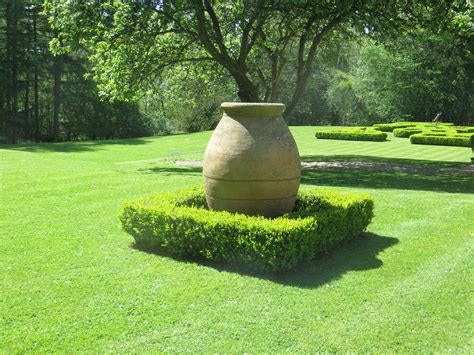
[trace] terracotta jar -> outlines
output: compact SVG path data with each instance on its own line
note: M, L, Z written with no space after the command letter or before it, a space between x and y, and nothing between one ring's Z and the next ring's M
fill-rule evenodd
M285 104L251 103L224 103L220 106L223 110L223 115L208 144L205 154L203 174L207 202L210 209L273 217L292 211L300 183L300 174L301 166L299 154L295 141L282 117L285 108Z

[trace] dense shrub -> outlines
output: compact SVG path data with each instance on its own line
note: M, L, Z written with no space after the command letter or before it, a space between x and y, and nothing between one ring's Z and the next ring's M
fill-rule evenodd
M412 135L415 134L420 133L423 131L421 129L413 128L397 128L393 130L393 133L395 137L408 138Z
M383 132L377 130L364 128L349 128L345 129L341 129L324 131L317 131L315 134L316 138L321 139L335 139L344 140L367 141L385 141L387 137L387 134Z
M410 142L413 144L441 145L448 146L453 146L472 147L474 140L474 134L449 134L437 133L439 134L431 133L421 133L410 136Z
M257 269L277 272L290 269L302 261L312 259L316 253L328 250L338 242L358 236L366 229L373 215L373 200L365 195L344 194L330 191L312 191L299 193L294 211L283 216L271 219L263 217L208 210L202 189L175 193L161 194L148 198L126 203L121 213L120 217L124 230L131 234L138 245L162 248L177 256L198 256L213 260L223 260L248 264Z

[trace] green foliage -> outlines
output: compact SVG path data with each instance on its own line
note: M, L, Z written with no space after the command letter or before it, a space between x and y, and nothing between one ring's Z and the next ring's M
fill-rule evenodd
M387 137L387 132L393 132L395 137L406 138L410 138L410 142L416 144L428 144L458 146L471 147L474 134L474 127L468 127L454 126L453 123L439 123L437 129L432 122L397 122L386 124L375 124L370 127L351 127L332 130L317 131L315 135L319 139L363 140L370 141L384 141Z
M385 132L392 132L396 129L410 128L414 128L416 125L416 123L398 122L394 123L389 123L375 124L372 126L379 130Z
M317 131L315 134L316 138L321 139L337 139L344 140L367 141L385 141L387 137L386 133L379 131L375 129L363 127L357 127L353 128L346 128L333 130Z
M62 106L60 111L61 115L61 136L66 140L106 139L140 137L149 136L156 134L164 134L168 133L166 125L160 118L143 112L136 103L119 101L109 102L100 100L94 83L89 80L84 79L79 76L74 80L74 84L67 82L63 84Z
M353 41L351 47L339 51L336 57L336 63L347 56L346 66L334 68L334 60L324 64L322 70L332 73L329 80L321 85L329 84L326 94L327 100L334 108L334 115L339 116L342 122L365 125L377 122L389 122L395 119L410 120L418 118L433 118L440 110L451 121L461 124L469 124L474 111L473 63L473 52L472 41L468 41L457 31L449 31L433 33L428 30L416 28L409 36L380 39L379 43L369 40Z
M381 121L397 117L407 118L434 117L438 111L443 111L450 121L467 122L474 109L472 93L472 80L468 78L473 75L472 68L472 49L467 48L464 41L452 34L431 34L425 31L414 32L410 38L396 40L384 46L367 43L360 52L360 64L355 70L355 91L368 111L370 116L377 117ZM451 51L445 51L448 46Z
M397 128L393 129L394 137L408 138L412 135L421 133L425 134L434 135L450 135L458 133L469 133L472 131L469 127L463 128L456 127L449 123L441 124L438 125L439 128L434 128L432 124L421 123L417 123L416 125L405 127L407 128ZM389 127L382 127L382 129L389 129ZM474 132L473 128L472 132Z
M413 144L420 144L439 145L452 146L473 147L474 139L474 134L460 134L438 133L418 133L410 136L410 142Z
M395 130L395 129L404 128L412 129L419 128L424 130L429 129L433 130L436 129L434 123L428 122L395 122L393 123L381 123L373 124L372 127L384 132L391 132ZM449 127L453 126L453 123L439 123L438 126L441 130L444 127Z
M421 122L395 122L397 123L385 124L375 124L374 127L380 130L388 132L393 131L394 137L410 138L410 142L414 144L428 144L439 145L456 146L471 147L474 134L474 127L464 126L455 126L451 123L441 123L436 127L433 123Z
M291 113L299 110L298 104L304 96L308 81L321 58L316 55L328 47L340 47L339 42L351 40L357 35L361 38L374 37L385 40L407 32L412 33L415 26L434 27L446 22L457 23L450 30L455 34L465 32L469 9L467 5L443 3L443 8L450 16L438 16L439 6L428 1L403 3L394 2L389 6L379 6L379 1L337 1L319 2L304 0L267 2L223 1L91 1L44 0L45 12L50 15L50 22L58 38L51 42L55 52L68 51L80 44L88 49L89 56L92 60L94 77L99 85L101 94L116 99L130 99L150 89L165 76L168 69L207 62L218 66L227 73L225 80L231 79L238 88L237 95L244 102L284 102L287 106L287 117L291 119ZM452 51L444 51L445 45L454 43L452 36L447 36L435 47L439 53L434 57L429 50L433 44L423 37L421 41L424 45L405 43L401 47L416 54L411 57L401 50L389 52L371 42L361 50L361 64L341 75L340 60L335 59L335 81L330 78L325 82L333 86L326 90L313 86L320 96L316 102L325 109L330 108L345 120L352 118L367 124L376 119L388 120L394 117L411 117L415 107L428 107L423 113L432 112L437 99L442 99L443 108L451 106L456 96L448 91L454 87L459 94L468 85L464 68L456 68L447 59L453 59ZM408 105L414 93L428 92L419 101L434 96L426 105ZM464 51L456 50L456 62L459 67L468 62ZM306 111L321 113L309 99L300 106ZM320 101L326 95L330 104ZM423 47L422 53L418 56L417 47ZM451 74L445 80L443 71ZM355 117L360 112L368 115ZM444 89L434 98L439 89ZM470 99L466 93L462 98Z
M397 128L392 130L395 137L405 138L409 138L411 135L423 132L423 130L422 129L414 128Z
M221 117L220 103L227 101L236 101L236 90L228 75L219 66L208 63L200 63L192 65L182 65L166 71L163 79L157 82L157 89L146 92L147 112L162 118L173 131L194 132L213 129Z
M61 55L61 65L57 65L59 57L53 57L48 45L54 34L47 21L47 17L42 11L43 1L23 1L9 0L0 3L0 35L2 39L0 47L0 141L5 139L11 143L19 141L86 140L135 137L166 133L161 117L144 114L137 102L111 101L101 101L96 84L86 73L92 68L87 59L87 51L80 47L66 54ZM52 45L53 49L61 44L57 38ZM4 46L3 38L7 39Z
M474 133L474 127L462 127L456 126L458 127L452 127L459 133Z
M312 259L316 253L328 250L338 242L360 235L367 227L373 215L373 202L370 197L363 195L349 195L327 191L315 191L300 193L294 211L278 218L271 219L258 216L249 216L221 211L211 211L207 209L203 191L194 190L168 194L160 194L153 197L126 203L120 217L125 231L131 234L139 245L163 248L175 256L198 256L213 260L224 260L245 263L259 269L277 272L291 269L301 261Z
M367 113L361 102L360 98L356 96L353 85L354 81L354 76L347 72L338 69L330 71L331 78L326 93L327 104L331 106L334 113L333 115L339 117L341 122L348 124L365 124L370 123L362 117L367 117Z

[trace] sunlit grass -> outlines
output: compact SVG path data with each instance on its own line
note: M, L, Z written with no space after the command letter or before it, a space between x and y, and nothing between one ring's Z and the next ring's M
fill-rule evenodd
M196 186L202 183L200 168L174 167L173 160L201 160L211 131L196 134L115 141L6 146L0 151L1 195L0 216L0 348L2 352L155 351L263 352L366 351L380 352L473 351L472 312L472 284L474 221L474 179L472 175L399 173L372 171L322 170L303 171L303 188L321 186L346 191L364 191L373 195L376 203L376 215L367 235L328 254L319 261L303 265L295 271L277 277L228 268L222 264L202 264L143 252L133 248L132 238L120 230L117 214L123 201L144 195ZM401 164L461 167L470 161L471 152L468 148L410 145L407 139L393 138L386 142L316 141L313 127L294 127L293 131L301 154L306 160L373 160Z

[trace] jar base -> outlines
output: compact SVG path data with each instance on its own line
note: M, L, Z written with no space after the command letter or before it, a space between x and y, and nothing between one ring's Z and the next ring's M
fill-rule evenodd
M247 200L243 199L223 199L210 196L206 194L206 198L209 209L219 211L227 211L233 213L240 213L252 216L260 215L266 217L277 217L292 211L295 205L296 196L286 198L278 199Z

